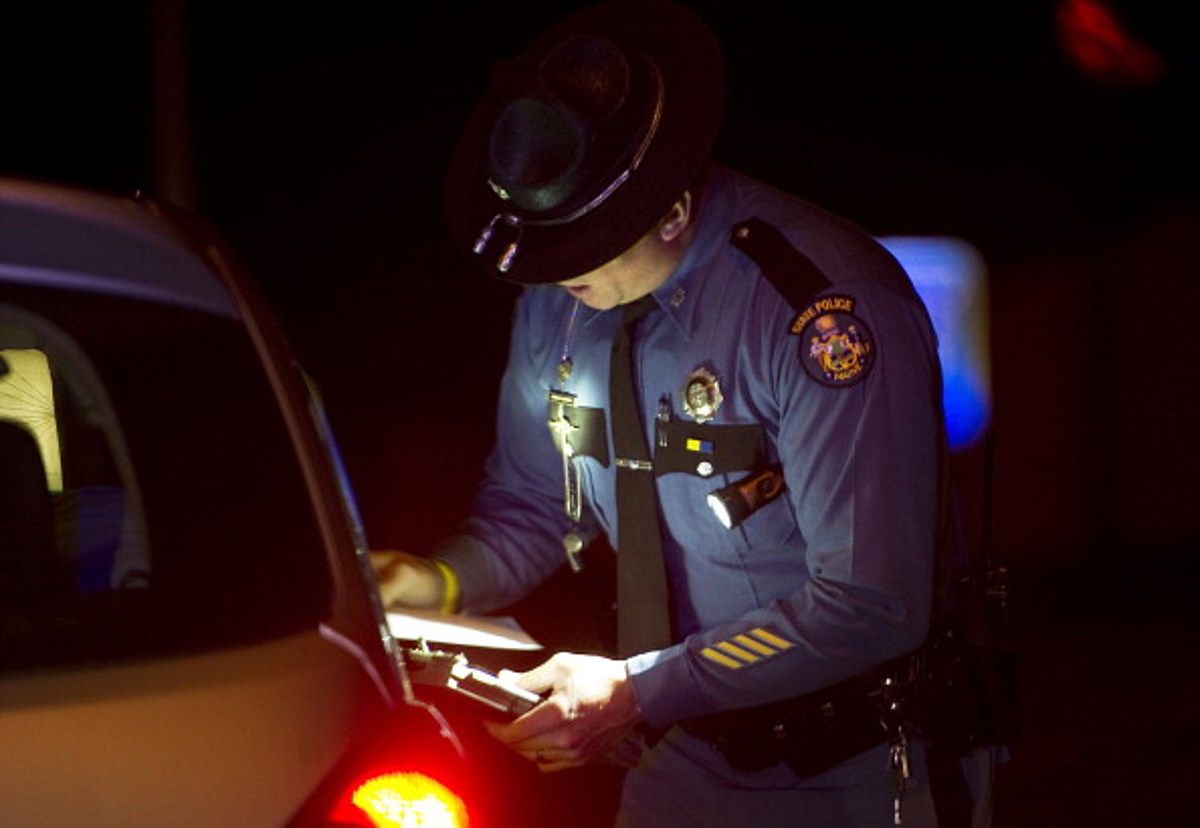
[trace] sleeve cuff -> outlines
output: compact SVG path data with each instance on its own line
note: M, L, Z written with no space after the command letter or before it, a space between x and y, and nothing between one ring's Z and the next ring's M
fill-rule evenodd
M651 728L663 729L679 721L710 712L709 707L690 670L685 644L677 644L667 649L635 655L627 660L627 668L642 717Z
M443 583L443 596L439 611L444 614L450 614L457 611L459 598L459 581L454 569L444 562L432 557L431 562L441 576Z
M489 576L487 564L487 550L478 540L465 534L457 534L444 539L432 550L430 559L446 579L447 591L443 601L443 610L451 612L474 612L485 611L491 607L485 599L489 592Z

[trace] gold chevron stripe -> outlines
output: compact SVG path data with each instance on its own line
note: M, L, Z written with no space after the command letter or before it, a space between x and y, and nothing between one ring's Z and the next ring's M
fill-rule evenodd
M757 628L750 631L749 634L762 641L780 650L790 649L794 645L790 642L762 628Z
M764 656L773 656L779 651L747 635L743 634L734 637L734 641L743 646L752 650Z
M737 646L729 641L718 642L716 646L726 653L747 663L752 663L760 660L759 657L747 650Z
M741 663L717 651L710 647L701 650L700 654L714 662L730 669L738 669L743 666Z

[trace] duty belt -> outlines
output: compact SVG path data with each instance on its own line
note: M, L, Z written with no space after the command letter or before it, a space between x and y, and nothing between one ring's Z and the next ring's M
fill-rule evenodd
M815 692L753 707L724 711L680 722L684 730L710 743L725 756L730 765L741 770L759 770L785 763L800 777L810 776L885 742L896 745L904 740L902 701L911 688L913 656L906 656L870 672Z

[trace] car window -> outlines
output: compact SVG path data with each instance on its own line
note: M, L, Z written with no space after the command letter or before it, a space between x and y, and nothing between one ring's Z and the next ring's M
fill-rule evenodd
M160 654L265 638L315 623L327 609L330 578L312 508L281 414L247 333L236 319L158 302L19 285L0 293L0 665L7 669Z

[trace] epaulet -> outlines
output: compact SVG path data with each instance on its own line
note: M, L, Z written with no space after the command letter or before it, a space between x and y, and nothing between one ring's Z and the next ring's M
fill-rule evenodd
M805 255L795 248L777 228L759 218L752 218L734 225L731 235L732 244L752 258L762 272L793 309L798 312L809 305L815 296L829 287L831 283L821 270Z

